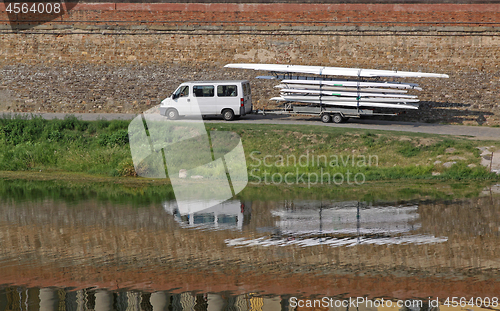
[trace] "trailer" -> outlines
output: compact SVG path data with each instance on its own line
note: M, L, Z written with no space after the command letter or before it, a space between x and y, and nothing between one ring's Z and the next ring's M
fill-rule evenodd
M374 112L374 109L355 109L332 106L317 105L313 106L295 105L291 103L287 103L280 109L266 110L262 109L253 112L257 114L268 115L291 115L314 116L319 117L323 123L344 123L350 118L361 118L375 116L395 116L401 113L378 113Z

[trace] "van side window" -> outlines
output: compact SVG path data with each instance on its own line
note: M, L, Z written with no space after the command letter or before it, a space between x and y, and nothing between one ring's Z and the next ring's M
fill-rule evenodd
M189 95L189 86L180 86L174 93L175 97L188 97Z
M217 96L220 97L236 97L237 95L237 86L235 85L219 85L217 88Z
M194 96L199 97L214 97L214 86L212 85L200 85L196 86L197 85L193 86L193 90Z

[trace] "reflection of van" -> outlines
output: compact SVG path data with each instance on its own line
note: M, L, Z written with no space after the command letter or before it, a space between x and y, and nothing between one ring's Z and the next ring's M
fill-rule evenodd
M249 80L235 80L233 81L198 81L182 83L171 96L162 101L159 109L161 114L166 116L170 119L177 119L179 115L222 115L225 120L230 121L237 117L244 115L252 112L251 92Z
M175 201L167 201L163 202L163 207L168 213L173 215L175 220L182 226L193 227L227 229L236 228L241 229L245 225L249 224L251 216L251 201L243 202L239 200L228 200L208 208L204 208L204 202L197 201L187 202L183 202L182 206L189 206L189 208L179 208L177 202Z

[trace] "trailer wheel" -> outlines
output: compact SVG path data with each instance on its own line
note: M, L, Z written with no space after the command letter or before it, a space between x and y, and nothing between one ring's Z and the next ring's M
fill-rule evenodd
M168 119L173 120L174 120L178 119L179 115L176 109L169 109L166 114Z
M327 123L331 122L332 118L330 114L324 113L326 114L324 114L321 116L321 120L323 123Z
M339 124L337 123L341 123L345 120L344 119L341 114L337 113L333 115L333 122Z
M227 109L222 112L223 118L226 121L230 121L234 120L235 116L235 115L232 109Z

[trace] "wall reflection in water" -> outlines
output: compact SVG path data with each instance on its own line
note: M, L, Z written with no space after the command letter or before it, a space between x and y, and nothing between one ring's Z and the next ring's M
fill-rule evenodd
M48 199L41 201L10 201L0 203L0 284L22 286L30 288L106 288L112 293L87 290L82 304L76 295L83 292L41 290L30 296L28 291L10 287L2 294L0 311L15 304L25 309L33 297L42 308L52 299L41 299L55 294L58 308L77 309L90 303L93 309L96 304L112 305L114 309L126 309L135 305L121 297L124 289L140 292L161 292L168 296L168 305L172 306L177 296L171 292L231 293L247 302L249 292L278 297L299 293L306 295L392 297L403 299L415 297L477 295L487 296L500 293L500 198L493 195L471 199L394 201L389 203L349 201L295 199L291 200L233 200L207 210L180 211L171 203L136 206L83 199L71 204ZM140 294L139 305L155 306L150 294ZM202 298L209 304L217 296L188 294L196 301ZM220 295L222 303L228 305L231 298ZM119 301L127 301L119 308ZM7 300L7 290L12 297Z
M273 297L258 297L248 294L235 296L223 294L199 294L186 292L177 294L162 291L150 293L128 291L115 292L99 289L84 289L71 291L57 288L28 289L17 287L7 287L0 291L0 311L19 311L24 310L29 311L33 310L48 311L84 311L88 310L103 311L114 310L133 311L150 310L154 311L175 310L217 311L222 310L246 311L255 310L289 310L289 303L287 298Z

